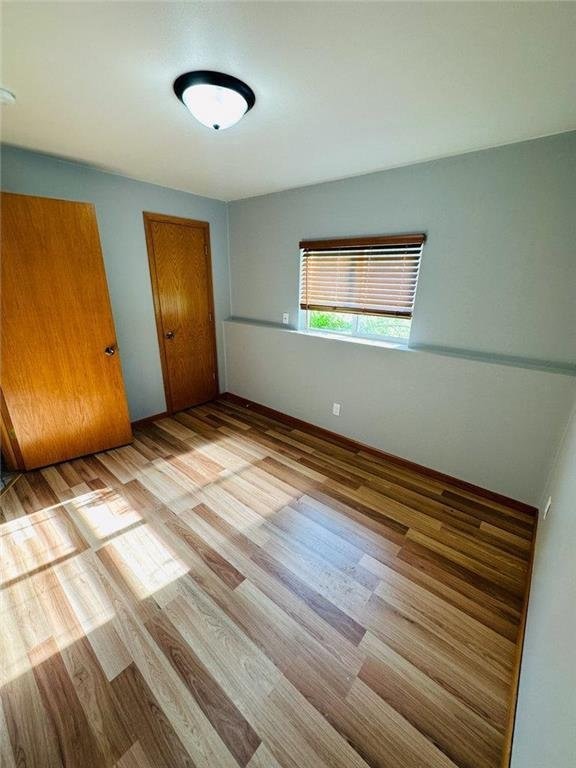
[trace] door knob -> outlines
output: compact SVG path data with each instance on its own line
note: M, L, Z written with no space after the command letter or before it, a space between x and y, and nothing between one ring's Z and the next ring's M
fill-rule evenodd
M114 355L116 351L116 346L114 345L110 345L112 346L107 346L104 351L104 352L106 356L112 356Z
M165 338L170 340L174 338L175 336L175 332L172 330L165 332Z

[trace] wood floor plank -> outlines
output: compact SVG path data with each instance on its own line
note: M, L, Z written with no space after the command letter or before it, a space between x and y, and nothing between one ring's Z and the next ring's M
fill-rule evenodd
M281 609L299 623L330 653L347 667L356 668L360 658L356 645L364 634L364 628L307 584L269 555L265 547L259 547L234 529L211 510L203 505L192 511L199 515L224 538L220 540L223 552L234 560L233 552L241 552L242 559L237 561L252 583ZM214 592L201 580L203 585L216 600Z
M205 505L216 512L226 523L232 525L249 539L258 544L265 544L269 538L262 526L264 518L248 505L244 504L218 485L204 487L198 495L200 503Z
M516 538L512 535L507 539L503 537L495 537L481 525L478 529L474 530L473 534L468 531L457 530L448 525L444 525L442 531L442 539L449 545L464 552L468 555L511 575L519 574L524 579L526 575L528 554L527 550L514 546L514 542L525 540Z
M17 520L27 514L27 511L24 503L17 494L13 484L10 487L6 488L2 491L2 506L0 509L0 524L4 524L13 520Z
M369 626L379 626L383 620L383 615L379 610L379 599L383 601L406 617L427 629L442 639L460 648L488 669L499 675L502 679L508 681L513 663L515 647L513 643L476 620L390 569L386 579L382 581L372 597L367 610Z
M34 494L26 497L31 501L35 501L35 508L31 511L38 511L39 509L51 507L59 503L59 499L41 472L32 472L27 474L19 480L17 490L19 495L22 493L27 483Z
M323 764L340 768L367 768L367 763L340 733L323 717L319 711L302 696L288 681L280 680L278 684L268 698L265 707L277 710L283 722L290 725L297 733L299 741L307 744L314 749Z
M90 644L107 679L111 681L133 661L131 657L113 625L114 609L103 590L100 582L96 579L92 568L88 567L88 557L82 556L71 560L59 566L56 572L61 587L83 633Z
M166 612L171 621L188 643L196 650L198 657L228 696L242 712L267 695L273 688L280 676L280 672L274 665L228 617L224 612L212 603L200 590L193 587L189 593L192 597L186 600L179 596L166 607Z
M407 538L459 565L464 569L489 580L498 580L501 585L512 593L521 596L523 592L523 587L526 574L526 569L513 569L514 560L508 562L508 568L499 566L488 565L474 557L470 556L468 547L463 547L456 549L452 546L453 538L448 535L444 536L445 541L439 541L437 537L422 534L420 531L412 530L407 534Z
M72 493L70 487L60 472L58 467L52 466L40 470L41 474L44 478L59 500L62 501L72 497Z
M46 569L58 562L84 550L87 543L71 523L62 507L56 506L4 523L1 537L2 545L2 565L0 575L0 584L5 587L24 578Z
M106 763L91 725L84 711L55 641L49 640L30 651L29 655L33 670L34 677L38 686L42 700L56 731L64 765L81 765L87 768L102 768Z
M15 756L10 743L8 727L5 716L1 695L0 698L0 764L5 768L16 768Z
M403 543L409 527L377 510L354 499L345 495L334 486L329 489L324 486L311 492L307 496L311 497L316 501L333 510L338 511L343 515L359 522L364 529L370 529L379 536L399 544Z
M503 615L518 620L522 607L519 597L503 586L499 580L495 581L468 570L457 563L415 542L407 540L397 557L410 565L436 579L443 581L457 590L484 603Z
M131 606L140 619L144 621L152 619L160 613L160 608L156 602L153 595L147 595L147 586L140 581L134 570L127 566L122 556L115 545L111 545L102 548L97 551L98 556L118 588L122 591L125 599Z
M302 626L247 580L237 591L245 601L241 604L243 614L238 621L253 640L293 684L299 691L303 680L331 688L344 696L349 689L351 681L358 670L358 666L345 666L328 653L325 648L306 632Z
M12 754L14 763L18 766L46 766L46 768L61 768L63 764L57 733L47 710L44 705L27 651L32 647L24 639L42 635L35 630L31 630L26 627L26 611L16 614L13 607L18 605L21 589L19 585L17 595L10 595L11 606L7 606L5 601L0 602L3 611L0 622L0 644L2 651L0 670L0 698L6 731L2 732L3 750L9 748ZM3 591L16 592L16 588ZM31 622L36 621L36 616L32 616Z
M300 513L297 509L290 506L285 506L276 512L269 520L270 525L280 529L288 539L294 540L316 552L321 556L337 564L342 564L344 567L358 565L364 553L345 539L324 528Z
M451 505L477 517L480 522L488 522L508 532L515 534L520 537L531 540L534 528L534 520L528 516L511 509L505 511L501 509L497 510L483 502L467 498L460 493L447 490L442 495Z
M122 718L123 706L114 696L110 685L87 638L83 637L61 650L61 654L85 714L90 724L103 757L103 765L114 765L131 746L131 739Z
M0 500L1 579L0 622L2 765L36 768L360 768L499 768L509 705L513 663L534 532L534 518L514 505L492 500L354 446L338 436L284 422L223 399L139 426L132 445L24 474Z
M507 686L495 676L491 676L479 665L431 633L384 606L384 620L380 623L375 634L370 631L364 637L361 646L367 654L375 658L385 657L390 648L408 661L470 708L500 732L504 730L507 711L505 697Z
M451 760L424 734L413 725L361 680L356 679L346 700L356 719L359 713L369 713L368 717L364 716L360 720L360 726L353 720L353 732L366 733L367 744L371 744L374 754L373 765L380 768L453 768L457 765Z
M70 603L56 571L50 571L35 579L36 584L54 640L91 730L102 756L102 765L112 765L129 749L131 742L121 718L121 710L113 697L112 690L88 638L84 635L83 628Z
M454 764L429 740L367 686L356 678L344 699L329 688L318 686L314 680L302 681L300 691L308 701L353 748L371 768L420 768L424 766L435 768L453 768Z
M248 768L281 768L280 764L274 757L266 745L262 743L253 756L248 764Z
M482 597L480 592L476 590L476 599L470 596L470 589L467 582L446 583L438 574L431 574L424 570L420 570L398 558L388 560L384 563L365 554L360 562L364 567L380 577L385 579L391 568L432 593L471 616L515 643L518 632L517 615L512 612L501 613L497 607L493 607L487 600L477 599L478 594Z
M82 478L70 461L58 465L58 470L62 476L67 485L71 488L83 482Z
M481 520L479 528L481 534L487 534L491 542L495 544L497 539L502 548L528 560L532 546L532 542L507 531L497 526Z
M151 714L160 713L162 729L164 721L168 723L189 755L194 757L193 761L175 764L195 765L199 768L208 768L216 764L226 768L233 768L235 762L214 728L171 665L135 615L131 613L129 605L124 603L123 595L106 578L100 569L104 568L95 561L94 566L100 573L115 609L114 625L134 662L111 682L134 690L144 688L151 693L145 697ZM134 739L142 738L141 734L134 734Z
M242 768L247 765L260 743L260 739L232 702L213 679L166 616L162 615L147 621L146 626L152 637L163 651L219 734L223 741Z
M131 737L139 742L146 757L154 768L195 768L196 764L184 747L168 717L140 673L136 665L132 662L112 683L115 697L130 711L128 726Z
M4 684L0 693L7 731L7 744L9 740L14 765L53 768L63 768L66 764L63 760L58 735L43 703L33 671L31 669L22 673L19 677Z
M220 554L209 546L205 541L187 526L176 520L167 523L167 527L171 529L175 534L181 538L183 542L200 556L212 571L217 575L229 586L233 589L244 581L244 576ZM198 510L198 506L194 509Z
M255 563L285 586L342 635L355 644L361 640L365 632L364 627L337 607L334 603L327 599L301 579L292 571L273 558L264 548L253 551L252 559Z
M140 741L136 741L131 747L116 764L115 768L154 768Z
M379 659L369 658L364 664L358 677L443 751L451 759L463 768L485 768L496 764L503 747L503 737L480 716L463 704L444 688L385 645L381 643Z

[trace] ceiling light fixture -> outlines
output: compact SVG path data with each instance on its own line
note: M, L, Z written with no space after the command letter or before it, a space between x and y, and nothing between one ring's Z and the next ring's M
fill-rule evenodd
M173 86L176 95L199 122L208 127L217 130L228 128L238 122L254 105L256 100L254 92L247 84L235 77L222 73L203 70L182 74L176 79Z

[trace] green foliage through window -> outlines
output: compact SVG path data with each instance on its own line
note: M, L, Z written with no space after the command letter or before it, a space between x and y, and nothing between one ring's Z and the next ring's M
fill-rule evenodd
M351 330L352 326L352 320L350 315L339 313L315 311L310 311L310 321L309 326L316 329L337 330Z
M394 339L400 341L408 341L410 332L411 320L406 318L389 317L377 315L357 315L349 313L317 311L312 310L308 314L308 325L310 329L367 337Z

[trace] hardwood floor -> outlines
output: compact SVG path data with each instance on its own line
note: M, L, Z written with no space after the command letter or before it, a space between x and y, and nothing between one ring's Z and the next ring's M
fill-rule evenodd
M133 445L23 475L2 497L2 683L0 717L2 767L151 768L279 768L494 768L502 759L517 640L535 521L530 514L449 486L306 430L299 430L227 402L215 402L138 428Z

